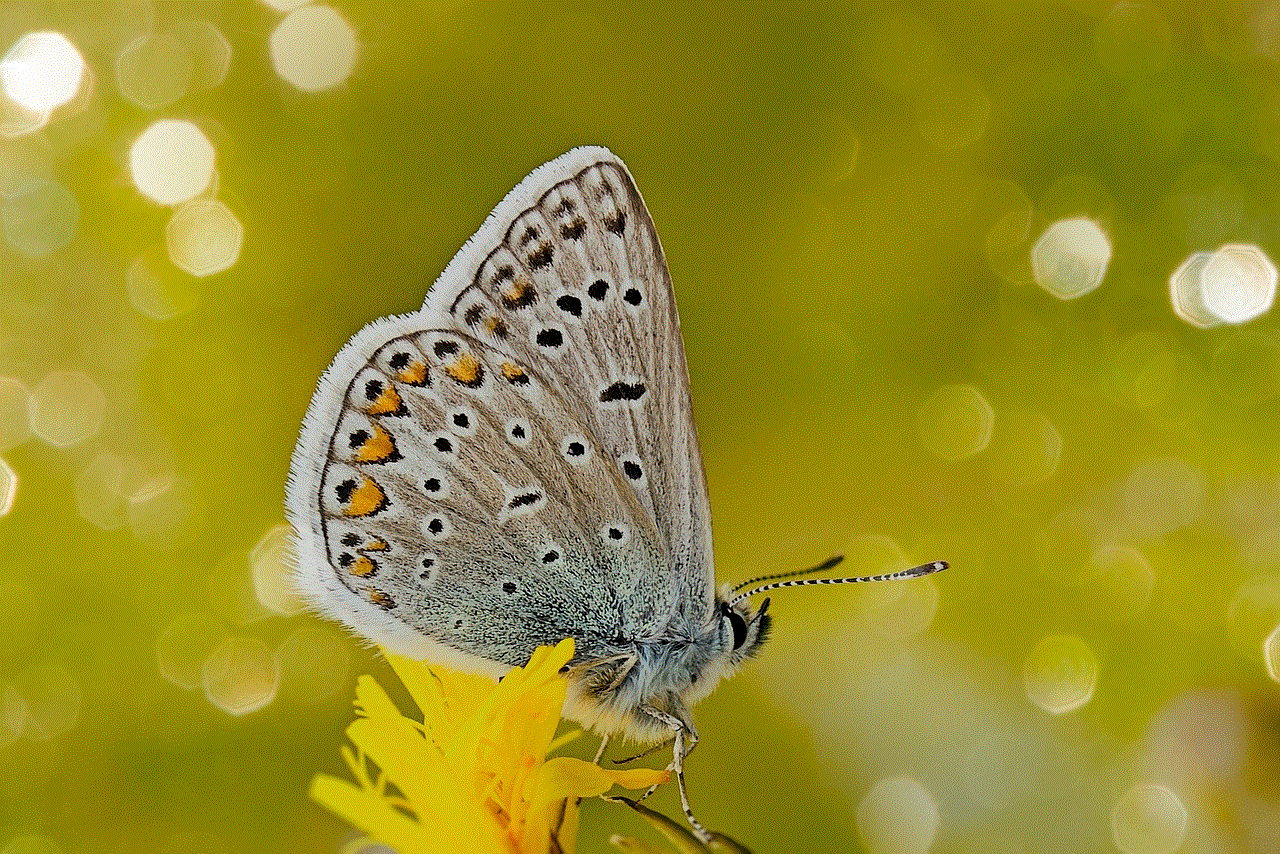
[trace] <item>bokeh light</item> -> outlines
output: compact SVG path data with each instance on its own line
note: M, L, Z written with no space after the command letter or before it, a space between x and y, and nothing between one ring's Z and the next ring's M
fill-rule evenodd
M1164 785L1141 784L1130 789L1116 802L1111 818L1113 842L1123 854L1172 854L1180 848L1185 839L1188 821L1187 811L1178 796Z
M174 103L186 94L191 84L193 70L190 52L184 43L168 33L150 33L140 37L126 47L117 57L116 66L117 84L122 95L143 109L158 109Z
M85 72L84 60L77 48L60 32L33 32L24 36L15 43L0 61L0 87L9 98L26 109L36 112L48 112L71 101L79 91Z
M279 667L270 649L262 640L251 637L233 637L227 639L204 660L201 671L204 691L209 702L226 713L236 716L245 715L271 705L279 688Z
M141 193L160 204L175 205L187 201L204 192L211 184L214 172L215 152L212 144L200 128L186 120L163 119L152 124L137 137L130 149L129 160L131 178Z
M187 203L174 212L166 226L165 235L169 258L175 266L195 276L207 276L221 272L234 265L239 256L244 234L243 227L238 219L225 204L218 200L200 200Z
M1054 222L1038 239L1032 249L1032 264L1036 282L1044 289L1060 299L1075 299L1094 290L1103 282L1112 254L1112 248L1109 239L1096 222L1087 218L1073 218Z
M1221 324L1222 320L1209 311L1204 300L1203 270L1214 253L1204 252L1196 252L1189 256L1172 274L1169 282L1170 300L1176 314L1187 323L1202 329L1207 329Z
M971 386L945 386L938 389L921 404L918 416L918 428L921 441L928 450L945 460L957 460L972 456L986 449L991 440L995 421L994 411L979 391Z
M284 80L303 91L316 92L331 88L345 81L353 70L357 53L357 40L352 26L333 8L318 4L293 9L276 26L269 39L271 58L276 71Z
M81 371L55 371L47 375L33 390L30 398L29 413L31 429L35 436L53 446L64 447L81 443L97 434L103 423L106 405L105 393L94 380Z
M1098 665L1094 652L1079 638L1074 636L1052 635L1042 639L1028 655L1023 664L1024 687L1031 702L1050 714L1062 714L1080 709L1092 699L1097 686Z
M940 822L937 804L931 794L915 779L900 777L879 780L857 807L857 818L860 835L868 850L874 854L925 854L933 845Z

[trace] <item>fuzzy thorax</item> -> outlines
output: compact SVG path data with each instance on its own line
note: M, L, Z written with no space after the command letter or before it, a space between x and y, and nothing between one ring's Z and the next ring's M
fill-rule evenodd
M733 674L748 657L753 656L768 634L767 600L758 611L745 601L731 606L725 590L717 597L710 621L697 632L682 637L670 635L636 641L610 655L572 663L567 672L569 687L564 714L602 735L620 734L642 743L660 742L672 736L671 717L679 721L687 731L694 731L688 710L711 693L721 680ZM654 714L651 709L669 717L665 720Z

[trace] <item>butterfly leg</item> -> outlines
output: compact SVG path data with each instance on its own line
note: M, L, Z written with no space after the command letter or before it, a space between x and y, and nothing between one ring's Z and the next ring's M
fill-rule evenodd
M698 741L698 737L687 712L677 705L680 715L668 713L648 705L641 705L641 711L662 722L673 730L674 735L673 758L669 769L675 774L682 807L686 819L697 838L705 844L711 841L712 837L710 833L693 814L689 803L683 769L683 760ZM652 792L652 787L645 796Z
M606 732L601 738L599 746L591 763L598 765L610 740L610 735Z

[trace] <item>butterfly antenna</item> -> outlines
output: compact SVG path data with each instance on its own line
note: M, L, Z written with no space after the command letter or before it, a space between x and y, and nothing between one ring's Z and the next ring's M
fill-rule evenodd
M836 555L816 566L804 569L760 576L740 582L732 588L730 592L736 592L744 588L763 582L809 574L827 570L841 563L844 559L844 555Z
M730 602L731 606L760 593L782 588L815 585L825 585L888 581L929 575L946 569L950 565L944 561L935 561L907 569L882 575L835 578L799 579L779 581L755 587L737 596ZM803 574L814 570L805 570L798 573L784 573L783 575ZM840 561L836 558L834 562L828 560L828 564L834 565ZM766 576L765 579L778 576Z

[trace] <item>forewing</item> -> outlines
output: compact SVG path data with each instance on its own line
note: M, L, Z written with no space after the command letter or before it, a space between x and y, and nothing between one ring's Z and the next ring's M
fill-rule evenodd
M671 278L651 217L625 165L604 148L576 149L535 171L508 196L428 294L424 310L450 317L456 328L527 363L565 394L567 406L598 438L610 463L618 468L653 521L666 548L674 606L696 620L711 605L713 590L711 530L703 469L690 402L688 374Z

